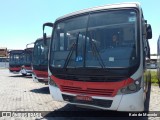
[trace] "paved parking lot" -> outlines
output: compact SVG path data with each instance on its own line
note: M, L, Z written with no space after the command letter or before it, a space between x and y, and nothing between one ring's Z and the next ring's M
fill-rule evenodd
M66 103L54 101L49 93L49 90L48 85L45 85L41 83L37 83L33 82L31 76L22 77L20 74L15 74L9 73L8 69L0 69L0 111L48 111L45 114L44 118L41 117L37 119L53 119L53 118L47 117L53 114L56 114L53 112L58 110L71 111L80 111L84 110L85 111L87 109L76 107L77 106L67 105ZM150 90L150 94L148 96L148 100L146 104L147 108L148 106L149 111L160 111L160 88L157 86L151 86ZM138 117L133 117L129 119L131 119L160 120L160 117L144 117L136 118ZM88 118L82 117L75 118L75 116L73 117L54 117L55 120L56 119L77 119L84 119L88 120ZM106 117L96 118L97 117L92 117L92 119L106 119ZM119 117L117 118L111 118L114 119L120 119ZM23 118L17 118L15 120L19 119L18 120ZM35 119L34 117L31 119ZM2 118L0 118L0 119L4 119ZM26 118L24 118L24 119L28 119ZM124 118L127 119L129 118Z

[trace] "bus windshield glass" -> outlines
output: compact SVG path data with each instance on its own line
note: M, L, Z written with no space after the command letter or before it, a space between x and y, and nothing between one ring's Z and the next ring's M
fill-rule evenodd
M24 60L23 61L22 53L12 53L10 54L9 63L12 64L17 64L15 65L23 64Z
M33 65L47 65L48 63L48 51L49 41L49 37L47 40L47 45L45 45L43 39L37 40L35 43L33 53L33 59L32 57L33 61Z
M136 65L138 61L138 43L137 30L138 24L137 11L133 9L127 9L123 10L119 10L105 11L93 12L73 17L63 20L57 21L55 25L53 38L51 47L50 61L50 65L55 68L80 68L84 67L93 68L91 67L100 68L127 68Z
M25 49L27 50L23 53L24 65L30 65L32 61L32 54L33 48L27 48L29 49Z

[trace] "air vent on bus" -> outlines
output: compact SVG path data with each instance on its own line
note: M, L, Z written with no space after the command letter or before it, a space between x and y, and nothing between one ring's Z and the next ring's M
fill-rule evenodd
M76 94L83 94L90 95L95 96L93 95L98 96L113 96L114 92L114 89L102 89L88 88L85 90L84 90L80 87L66 86L61 85L61 90L62 92L66 92Z

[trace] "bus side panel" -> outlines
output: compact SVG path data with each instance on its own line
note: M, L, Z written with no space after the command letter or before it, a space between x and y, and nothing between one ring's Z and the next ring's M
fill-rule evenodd
M51 85L49 85L49 88L52 98L57 101L64 101L62 97L62 95L60 89Z

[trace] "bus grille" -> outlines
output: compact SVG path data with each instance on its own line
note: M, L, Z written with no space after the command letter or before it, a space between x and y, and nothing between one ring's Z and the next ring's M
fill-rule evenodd
M85 94L89 95L104 96L110 96L108 97L113 96L114 93L114 89L100 89L88 88L84 90L80 87L66 86L61 85L61 91L64 92L78 94Z

